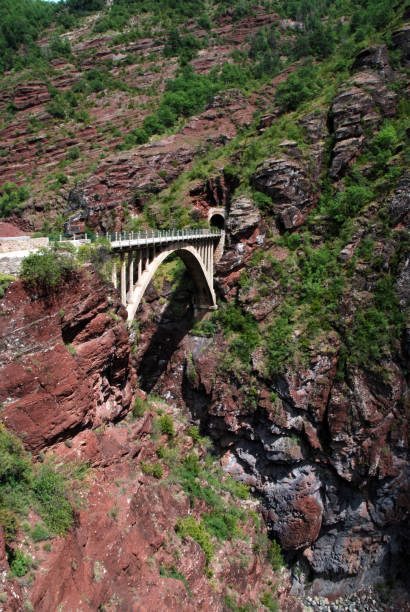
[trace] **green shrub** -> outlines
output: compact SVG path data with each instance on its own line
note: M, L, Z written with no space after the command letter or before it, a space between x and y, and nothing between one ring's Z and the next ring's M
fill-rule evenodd
M208 319L207 319L195 323L191 331L192 335L200 336L211 337L215 334L216 328L216 323Z
M7 486L14 487L23 482L29 485L31 480L31 465L27 457L21 442L16 436L6 430L2 424L0 426L0 486Z
M280 316L275 319L275 323L268 327L268 334L266 342L267 346L267 363L269 371L272 373L278 372L282 370L292 354L291 339L291 333L293 329L293 324L289 322L289 318L286 316Z
M26 557L23 552L19 549L10 551L9 559L10 571L14 577L21 577L25 575L30 569L32 564L32 560L30 557Z
M220 541L228 540L234 538L238 533L238 520L234 513L228 511L233 510L233 506L225 511L214 511L210 513L204 513L202 516L202 520L208 532Z
M260 597L260 600L261 604L271 612L277 612L279 609L279 603L274 597L271 592L267 591Z
M348 219L354 217L362 208L366 204L372 200L373 196L373 192L365 185L357 184L353 184L346 187L345 191L339 193L334 197L327 198L325 202L322 199L321 211L329 216L331 220L339 226Z
M249 486L244 483L238 481L231 477L228 477L222 484L223 489L230 492L234 497L243 500L249 499L250 494L249 491Z
M16 517L13 512L6 508L0 508L0 524L3 530L4 536L6 543L13 541L17 531L18 526L18 522Z
M197 522L194 517L190 515L178 520L176 527L176 531L184 538L190 537L196 541L201 546L204 551L206 559L207 566L210 562L214 553L214 547L210 535L207 531L203 521Z
M6 181L0 188L0 217L7 217L13 214L19 214L24 208L24 202L29 198L30 194L27 188L23 186L17 187L17 184Z
M218 319L226 335L232 336L231 344L231 354L237 355L243 363L249 363L252 351L260 344L260 338L258 324L250 312L244 312L238 307L231 304L224 309L218 312Z
M88 112L84 109L80 109L74 114L74 118L77 122L81 122L87 124L90 122L90 116Z
M284 565L284 562L280 545L276 540L273 540L269 546L267 555L269 560L272 565L274 570L277 571L281 569Z
M317 70L311 64L307 64L297 69L294 73L290 74L286 81L278 85L276 89L275 98L276 104L289 111L295 110L302 102L312 99L318 92L321 84L317 79Z
M110 242L105 237L99 237L95 242L83 245L78 250L78 258L80 262L90 262L101 276L107 281L111 280L112 260L112 254Z
M136 396L134 402L132 410L132 415L134 418L138 418L142 416L144 416L143 415L147 409L147 402Z
M73 511L72 506L67 497L67 484L64 476L56 471L54 466L50 463L44 463L39 469L35 476L33 484L33 490L45 523L49 529L55 533L60 535L66 532L73 523Z
M187 472L194 477L196 477L199 475L200 471L199 461L197 455L193 453L190 453L184 458L183 465Z
M162 415L159 419L159 425L161 433L171 436L174 436L175 432L174 429L174 425L172 419L169 415L165 414L166 415Z
M62 95L57 96L46 105L47 112L55 118L58 119L65 119L66 115L66 104L65 100Z
M72 523L73 518L72 507L67 495L67 476L62 473L57 472L56 467L50 463L43 464L34 471L19 439L0 425L0 522L4 528L7 540L12 541L17 528L17 518L27 513L30 508L34 506L41 516L49 530L59 534L64 533ZM80 464L71 470L71 477L81 479L84 472L84 464ZM38 523L35 528L35 533L40 534L42 525Z
M398 136L396 130L392 124L385 124L379 131L373 141L373 146L384 149L390 149L398 145Z
M36 542L46 540L50 538L50 534L49 530L44 523L37 522L39 523L36 523L32 531L31 530L31 535L35 543Z
M69 41L67 38L63 38L54 33L51 37L50 42L50 48L53 57L63 56L64 57L69 57L71 54L71 46Z
M56 290L60 283L71 278L78 266L74 258L71 254L67 254L61 253L54 249L42 248L23 259L21 267L20 276L24 282L29 288L47 293Z
M162 466L158 463L150 464L145 462L141 462L141 469L144 474L151 475L158 479L160 479L161 478L163 474L163 470Z
M199 428L196 426L190 426L188 430L188 435L192 438L194 442L200 442L201 437L200 435Z
M67 159L70 160L75 160L79 158L80 156L80 150L78 146L75 146L70 148L67 154Z

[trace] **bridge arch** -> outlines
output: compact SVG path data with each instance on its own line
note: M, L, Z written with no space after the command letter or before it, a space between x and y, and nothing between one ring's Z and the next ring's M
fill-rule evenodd
M126 297L128 321L132 321L137 311L149 283L152 279L159 267L170 255L175 254L181 259L190 273L195 283L196 291L194 298L194 307L197 309L204 309L209 310L216 309L216 302L215 293L213 287L213 274L210 270L208 260L214 255L208 252L206 246L200 246L196 248L190 245L174 247L164 249L146 262L144 269L138 279L137 283L130 288Z

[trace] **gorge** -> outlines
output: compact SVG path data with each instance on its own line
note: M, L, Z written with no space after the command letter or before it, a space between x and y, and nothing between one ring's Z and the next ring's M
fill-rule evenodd
M128 297L113 284L113 266L123 266L122 286L131 290L141 277L137 260L121 258L103 238L74 252L65 247L50 249L52 265L67 264L54 284L39 268L42 251L17 275L0 275L0 526L0 610L142 610L323 610L408 610L409 529L408 392L409 330L408 10L403 3L373 2L186 2L65 2L44 9L44 23L31 43L18 44L4 59L0 96L0 216L0 235L100 234L130 232L223 231L224 244L211 270L217 310L197 312L198 279L171 248L148 278L130 315ZM53 518L51 492L71 504L65 528ZM210 279L209 256L203 251L202 278Z

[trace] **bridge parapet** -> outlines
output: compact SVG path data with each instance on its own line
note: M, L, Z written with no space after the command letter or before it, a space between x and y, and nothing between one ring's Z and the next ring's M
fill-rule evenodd
M135 232L128 232L108 234L103 236L109 240L113 249L128 247L133 247L163 244L182 241L187 242L212 238L213 239L220 238L221 234L220 230L211 230L199 228L190 228L179 230L150 230Z

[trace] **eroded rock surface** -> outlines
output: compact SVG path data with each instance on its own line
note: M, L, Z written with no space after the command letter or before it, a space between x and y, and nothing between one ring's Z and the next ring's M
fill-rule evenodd
M271 197L274 211L282 228L291 229L299 227L304 221L306 215L313 202L312 184L308 179L306 171L300 163L284 158L269 158L256 169L252 181L255 188Z
M14 283L1 301L0 335L2 348L0 360L0 402L3 406L2 419L7 426L24 438L25 447L36 453L58 440L68 437L80 429L98 425L127 412L134 392L135 374L130 361L130 347L125 323L126 313L119 303L117 294L90 269L82 272L54 296L39 299L20 282Z
M335 98L330 110L330 122L335 138L329 175L333 179L343 176L352 161L356 158L364 143L366 130L374 130L380 125L383 118L394 116L397 100L397 95L387 87L387 83L392 80L393 74L389 61L389 55L384 44L363 50L355 60L354 67L358 71L345 85L341 86L341 91Z

